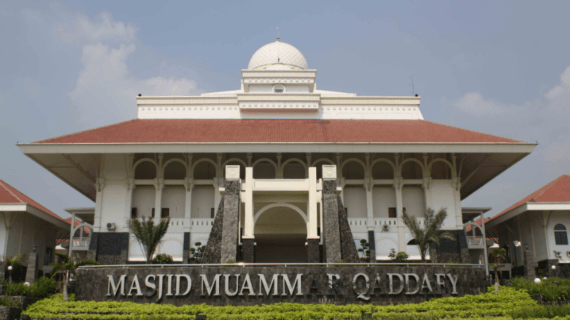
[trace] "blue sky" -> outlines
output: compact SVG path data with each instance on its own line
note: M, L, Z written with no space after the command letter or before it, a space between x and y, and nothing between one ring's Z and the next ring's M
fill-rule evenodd
M1 1L0 10L0 178L64 217L64 207L93 206L92 202L23 155L16 146L16 142L29 142L136 118L135 95L188 95L239 88L240 74L257 48L275 39L275 27L281 28L281 40L297 47L305 55L310 67L318 70L317 82L320 89L353 92L359 95L412 95L411 73L414 77L415 91L422 97L421 108L426 120L530 142L540 142L534 152L465 200L463 206L492 206L495 214L560 175L570 173L570 44L568 40L570 1L477 1L369 1L301 1L155 2L97 1L83 2L61 1Z

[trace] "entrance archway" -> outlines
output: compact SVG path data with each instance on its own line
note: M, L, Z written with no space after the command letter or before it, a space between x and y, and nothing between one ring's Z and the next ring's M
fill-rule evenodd
M307 225L305 213L300 209L292 204L282 203L274 203L266 206L259 210L255 216L255 222L254 233L256 245L255 250L255 262L272 262L276 263L287 262L307 262L307 253L305 244L307 236Z

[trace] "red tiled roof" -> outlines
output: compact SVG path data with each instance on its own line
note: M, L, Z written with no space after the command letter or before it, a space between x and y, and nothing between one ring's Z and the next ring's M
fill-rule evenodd
M482 226L481 222L481 218L479 218L475 220L474 223L480 226ZM466 229L466 232L470 232L472 228L472 225L467 225L465 229ZM485 218L485 223L486 223L490 220L492 219L489 218Z
M557 202L570 202L570 175L565 174L552 181L546 185L524 198L498 214L491 218L491 220L495 219L500 216L524 204L531 202L544 202L548 203Z
M0 180L0 203L9 204L13 204L17 203L24 204L28 204L56 218L60 220L64 221L61 217L46 208L24 194L8 184L2 180Z
M519 141L421 120L263 120L259 119L235 120L165 119L137 119L37 142L42 143L164 143L275 143L279 142L300 143L519 143Z
M81 221L76 218L74 225L76 227L83 222ZM72 219L71 217L64 220L64 221L69 224L71 225L71 221ZM89 228L85 226L84 228L84 232L89 232Z

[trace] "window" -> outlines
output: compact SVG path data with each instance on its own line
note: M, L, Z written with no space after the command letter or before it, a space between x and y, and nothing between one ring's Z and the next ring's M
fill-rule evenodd
M391 218L397 218L397 214L396 207L389 207L389 213L388 217ZM404 206L402 209L404 213L406 212L406 208Z
M169 208L162 208L161 211L161 218L165 219L170 217L169 212Z
M285 87L281 85L276 85L278 86L274 86L274 93L283 93L285 89Z
M154 220L155 216L155 208L152 208L151 213L151 218L153 218Z
M214 219L215 217L215 208L211 208L211 219Z
M132 208L131 211L131 219L136 219L137 217L137 208Z
M555 241L556 245L568 245L568 240L566 228L565 226L561 224L557 224L554 228Z

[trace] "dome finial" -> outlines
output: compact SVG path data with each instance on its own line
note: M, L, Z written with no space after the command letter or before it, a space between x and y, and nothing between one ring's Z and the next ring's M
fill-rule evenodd
M277 41L281 40L280 39L279 32L279 27L275 28L277 29Z

